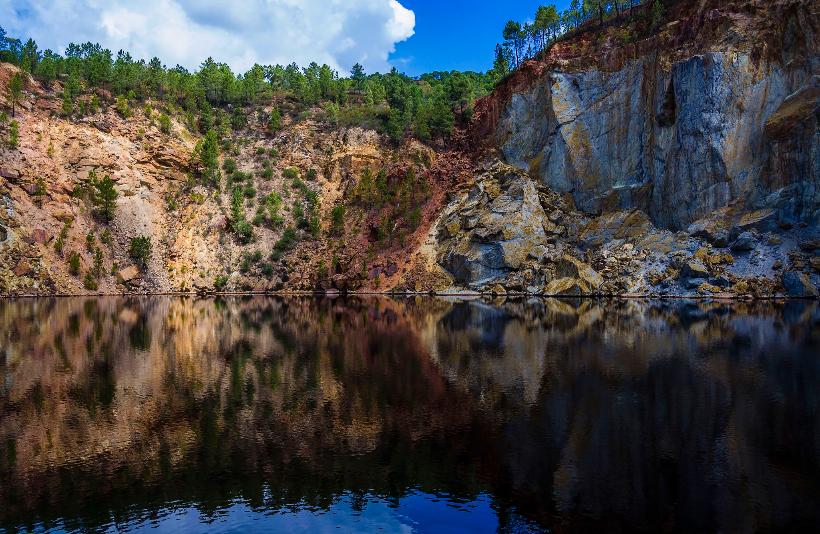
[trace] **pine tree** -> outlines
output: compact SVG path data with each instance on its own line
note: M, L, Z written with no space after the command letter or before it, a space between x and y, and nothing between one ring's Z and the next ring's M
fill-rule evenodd
M16 104L20 99L23 87L23 77L19 71L12 76L8 86L9 98L12 104L12 117L15 117Z
M114 186L114 182L109 175L105 175L102 179L97 179L96 174L92 171L90 178L92 188L92 203L96 208L98 213L106 222L110 222L113 218L115 211L118 194Z

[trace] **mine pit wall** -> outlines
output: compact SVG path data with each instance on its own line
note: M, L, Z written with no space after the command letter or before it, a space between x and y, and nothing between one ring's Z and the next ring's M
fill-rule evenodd
M613 210L638 208L646 212L657 226L678 230L726 205L737 205L743 209L776 208L781 223L820 223L820 57L816 31L817 13L790 10L779 23L780 36L765 44L766 54L760 54L760 43L704 50L686 56L662 50L642 54L640 43L631 48L632 59L613 61L611 53L595 66L575 67L569 62L529 62L504 82L492 96L477 105L478 118L475 129L485 146L496 146L508 163L527 171L557 192L569 192L580 210L592 216Z

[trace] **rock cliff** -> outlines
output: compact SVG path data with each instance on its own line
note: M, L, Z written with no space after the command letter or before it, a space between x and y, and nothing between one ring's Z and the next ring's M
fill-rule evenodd
M412 141L396 146L372 130L339 126L322 119L322 109L286 116L282 130L272 136L255 116L271 106L247 110L248 127L233 133L219 162L226 176L229 162L238 170L222 190L206 187L192 179L191 155L199 138L171 108L171 128L161 128L149 110L125 119L116 113L111 95L99 94L103 108L80 119L60 114L59 87L44 87L29 79L19 108L20 138L17 147L0 146L0 294L244 291L346 291L477 292L565 295L698 295L817 296L820 273L820 12L809 0L745 1L683 0L669 4L662 20L653 24L641 5L602 25L588 22L512 73L478 103L468 131L457 131L449 145L433 147ZM113 221L101 225L83 193L91 171L112 176L119 195ZM363 176L379 172L392 200L362 207ZM127 248L135 235L151 235L154 253L144 268L134 265ZM85 287L81 275L93 267L95 245L108 232L101 255L106 272L96 289ZM231 228L236 202L254 221L253 239L240 239ZM0 87L5 88L16 67L0 63ZM70 250L79 254L79 269L73 269L66 257ZM317 223L300 213L306 199ZM274 193L281 196L277 214L270 210ZM296 229L295 242L288 244L288 227ZM331 220L345 206L343 224ZM242 198L231 198L239 178ZM4 91L0 91L0 107L9 108Z
M477 103L473 134L488 159L498 158L518 170L484 171L469 194L444 216L440 257L458 284L474 286L502 284L500 288L538 291L671 293L746 291L746 284L734 287L743 277L757 280L755 291L766 295L781 291L777 280L784 278L783 291L797 295L816 294L815 246L820 218L820 42L817 6L809 2L716 2L706 1L677 2L662 25L637 41L629 31L640 32L641 13L627 15L621 27L583 29L510 75L491 96ZM619 254L629 261L597 283L556 274L555 261L568 254L599 264L605 272ZM721 261L704 264L697 256L720 256ZM561 203L539 201L539 194L561 198ZM806 273L781 276L782 267Z

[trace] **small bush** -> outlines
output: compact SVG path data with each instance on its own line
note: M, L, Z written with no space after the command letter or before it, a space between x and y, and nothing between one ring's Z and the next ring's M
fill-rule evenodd
M83 285L85 289L92 291L96 291L98 288L98 284L91 271L86 273L83 281Z
M126 119L131 116L131 111L129 105L128 100L125 96L121 95L117 97L115 107L117 112L122 118Z
M150 237L146 236L138 236L131 239L129 250L129 256L143 269L145 268L152 254L152 245Z
M233 174L237 169L237 165L235 160L231 158L228 158L223 161L223 170L228 174Z
M336 234L340 234L344 231L344 226L345 206L340 204L336 206L331 210L331 214L332 232Z
M241 220L235 224L234 228L235 232L240 239L245 242L249 242L253 237L253 228L251 224L244 220Z
M19 137L19 124L16 120L12 120L10 124L9 131L8 143L9 147L14 148L18 147Z
M263 263L262 262L261 268L260 266L261 271L264 276L269 277L273 275L274 271L273 265L267 262Z
M293 167L288 167L283 170L282 173L284 177L285 178L289 180L294 180L298 179L299 175L299 170Z
M227 286L228 280L228 275L218 275L214 281L214 288L219 291L223 290Z
M171 122L170 118L166 113L162 113L159 118L159 127L162 132L168 134L171 132Z
M62 257L64 248L65 241L68 237L68 233L73 221L70 219L65 222L55 242L54 248L57 253Z
M81 262L80 253L74 251L69 254L68 261L70 274L74 276L78 276L80 271Z
M282 237L275 243L274 247L274 251L281 253L292 249L295 244L296 240L296 232L294 228L288 226L283 233Z

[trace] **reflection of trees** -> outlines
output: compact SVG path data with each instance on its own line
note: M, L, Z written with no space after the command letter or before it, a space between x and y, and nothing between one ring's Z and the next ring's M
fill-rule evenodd
M647 304L634 301L510 301L497 305L425 299L271 299L110 298L0 301L0 524L33 520L35 513L73 518L91 525L123 520L178 499L214 513L240 494L254 507L278 507L303 502L326 507L345 490L397 498L413 486L468 496L487 490L496 496L502 523L516 522L514 509L551 527L572 519L575 525L601 524L626 529L671 524L696 529L762 528L795 518L812 518L818 487L818 391L820 366L810 354L819 337L816 302L723 305L674 301Z

